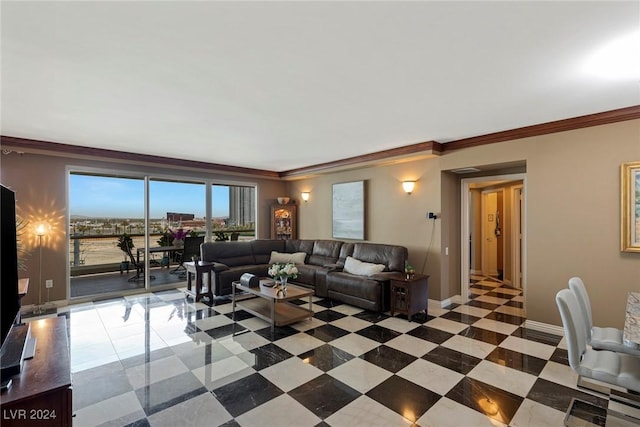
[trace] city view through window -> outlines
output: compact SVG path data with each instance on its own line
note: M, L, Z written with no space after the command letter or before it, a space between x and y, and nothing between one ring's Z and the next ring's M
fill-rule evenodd
M71 173L69 181L70 222L69 227L69 258L73 276L83 274L118 270L119 263L127 261L128 255L117 246L119 238L125 234L131 236L135 250L145 246L144 199L144 179ZM202 183L149 179L149 246L168 246L172 244L172 237L181 231L185 234L205 236L207 221L211 224L212 240L228 240L232 234L241 239L253 239L255 235L255 187L211 184L211 218L206 218L206 185Z

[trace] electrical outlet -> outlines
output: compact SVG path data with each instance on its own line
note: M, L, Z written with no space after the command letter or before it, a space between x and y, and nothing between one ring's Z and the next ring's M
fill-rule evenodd
M429 219L437 219L438 217L436 213L432 212L428 212L427 217Z
M46 288L52 288L53 286L53 280L51 279L49 279L45 281L45 284Z

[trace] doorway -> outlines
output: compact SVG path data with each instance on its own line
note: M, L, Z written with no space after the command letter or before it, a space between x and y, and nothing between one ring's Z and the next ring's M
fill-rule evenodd
M472 277L480 276L524 291L526 286L526 265L525 260L526 238L525 194L526 174L515 174L469 178L461 180L461 238L462 242L461 259L461 295L464 302L469 300L469 287Z

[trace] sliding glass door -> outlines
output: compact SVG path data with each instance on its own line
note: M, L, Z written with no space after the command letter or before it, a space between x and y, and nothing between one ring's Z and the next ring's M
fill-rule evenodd
M69 277L71 298L86 298L103 295L114 296L145 289L182 286L187 279L183 263L199 256L199 245L205 241L249 240L255 238L256 204L256 186L212 182L204 179L167 177L118 173L90 170L69 170Z

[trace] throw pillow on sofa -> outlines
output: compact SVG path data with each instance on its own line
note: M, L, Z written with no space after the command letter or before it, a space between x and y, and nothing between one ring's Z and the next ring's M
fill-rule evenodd
M364 262L356 259L352 257L348 256L345 261L344 268L344 272L350 273L355 275L364 276L371 276L375 274L380 273L385 269L385 264L377 264Z
M281 253L276 251L272 251L270 259L269 264L280 263L288 263L301 264L305 264L305 259L307 254L305 252L287 253Z

